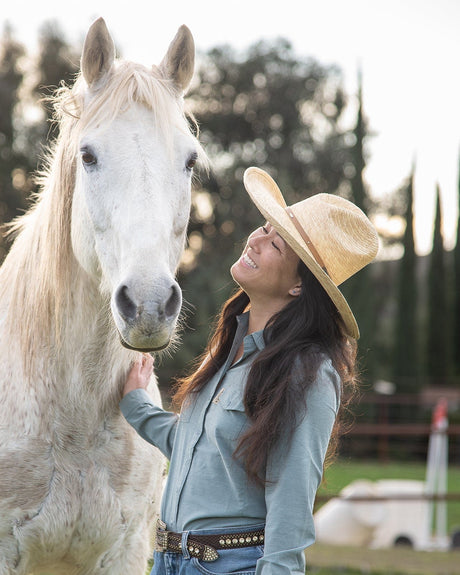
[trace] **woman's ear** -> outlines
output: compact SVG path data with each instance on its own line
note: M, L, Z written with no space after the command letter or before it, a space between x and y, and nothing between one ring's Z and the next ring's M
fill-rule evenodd
M300 295L301 291L301 284L299 284L290 289L289 292L290 295L296 297Z

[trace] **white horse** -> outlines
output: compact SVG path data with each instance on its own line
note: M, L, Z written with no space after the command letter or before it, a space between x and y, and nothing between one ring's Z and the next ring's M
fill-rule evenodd
M181 292L174 278L184 244L190 206L191 177L194 164L202 152L183 112L183 94L192 79L194 60L194 40L185 25L180 28L160 65L149 68L115 59L114 45L102 18L90 27L83 50L80 75L72 89L61 89L56 105L61 131L34 206L15 226L16 238L0 272L0 575L22 575L32 573L79 575L144 575L151 544L151 532L159 500L164 466L163 456L137 436L121 416L118 406L125 377L138 352L157 350L169 344L181 306ZM152 381L151 392L160 403L156 382Z

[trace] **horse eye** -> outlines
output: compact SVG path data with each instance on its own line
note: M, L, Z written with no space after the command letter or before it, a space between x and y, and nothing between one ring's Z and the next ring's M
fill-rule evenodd
M94 165L97 163L97 160L94 154L93 154L89 151L87 149L83 149L82 151L81 149L81 157L83 164L87 166Z
M187 170L191 171L193 169L197 162L198 157L196 153L193 153L188 160L186 164L186 166Z

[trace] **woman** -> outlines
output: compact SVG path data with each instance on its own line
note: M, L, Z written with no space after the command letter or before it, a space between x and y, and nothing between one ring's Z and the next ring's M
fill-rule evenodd
M365 215L356 206L337 196L319 193L288 208L275 182L264 171L253 167L246 171L244 181L247 192L268 222L251 234L240 258L230 270L240 289L225 303L214 333L196 371L180 382L174 398L181 406L180 417L154 406L145 390L152 371L153 360L147 355L130 371L120 409L139 434L160 449L171 461L158 530L153 574L255 572L262 575L303 574L305 570L304 548L314 543L313 506L344 385L353 386L355 379L354 364L358 327L349 306L337 286L376 257L378 242L376 232Z

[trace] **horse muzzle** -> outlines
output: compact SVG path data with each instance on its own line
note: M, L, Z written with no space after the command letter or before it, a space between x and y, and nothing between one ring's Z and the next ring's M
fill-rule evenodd
M127 281L120 284L114 293L111 304L114 320L120 336L121 343L125 348L141 351L155 351L167 347L173 335L182 304L182 294L179 286L176 281L165 278L156 279L154 286L147 288L140 282Z

